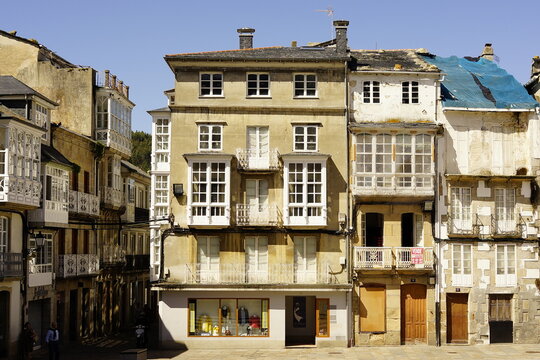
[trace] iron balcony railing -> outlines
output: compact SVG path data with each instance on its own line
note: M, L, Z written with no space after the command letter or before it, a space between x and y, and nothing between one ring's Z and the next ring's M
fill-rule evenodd
M21 253L14 253L0 252L0 278L11 277L19 277L23 275L23 258Z
M333 270L329 264L317 264L316 269L301 269L295 264L270 264L263 266L259 265L255 270L248 265L242 264L214 264L215 268L210 268L202 264L186 264L183 282L189 284L335 284L346 283L346 279L341 279L335 273L342 268L337 264Z
M279 223L278 210L277 205L240 204L236 204L236 219L237 225L242 226L275 226Z
M354 259L354 268L357 270L383 270L402 269L420 270L425 269L432 270L434 266L433 247L364 247L356 246L353 253Z
M489 229L484 228L489 225L484 224L478 214L470 215L472 214L462 214L456 215L448 214L448 235L461 235L478 237L479 236L486 233L489 233Z
M57 263L56 276L60 278L64 278L77 276L94 275L99 274L99 258L97 254L67 254L65 255L59 255Z
M521 237L526 229L526 223L524 219L520 215L516 214L511 214L514 216L507 216L513 219L501 219L494 215L491 215L491 231L492 235L496 236L517 237Z
M236 154L238 161L238 165L239 169L249 171L249 170L258 171L276 171L280 169L279 153L276 149L272 149L267 152L262 152L256 149L237 149Z

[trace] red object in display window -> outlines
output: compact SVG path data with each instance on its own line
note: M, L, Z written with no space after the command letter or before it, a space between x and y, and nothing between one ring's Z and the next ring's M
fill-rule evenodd
M260 327L260 317L256 315L252 315L249 319L249 325L250 325L252 329L259 329Z

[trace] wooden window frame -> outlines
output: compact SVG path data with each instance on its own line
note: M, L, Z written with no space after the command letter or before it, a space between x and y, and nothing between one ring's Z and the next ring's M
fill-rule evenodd
M316 320L316 337L330 337L330 299L328 298L316 298L316 312L315 316ZM327 334L325 335L320 335L319 326L320 325L319 318L319 312L320 310L319 303L323 303L321 302L326 302L327 315L326 324Z

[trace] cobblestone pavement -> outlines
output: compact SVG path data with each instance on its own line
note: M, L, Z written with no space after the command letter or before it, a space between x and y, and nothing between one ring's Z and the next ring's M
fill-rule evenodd
M496 344L498 345L446 346L440 347L419 345L343 348L301 348L266 350L248 349L238 350L222 349L176 351L168 350L148 350L148 360L200 360L208 360L212 359L231 360L249 359L254 360L263 359L312 360L337 358L342 359L405 360L434 359L432 360L447 359L458 360L477 359L496 360L500 359L535 360L540 360L540 345ZM105 360L119 360L121 351L132 347L131 343L124 339L105 339L86 345L66 345L62 347L62 359L88 360L92 359ZM48 359L45 350L34 353L33 359L43 360Z

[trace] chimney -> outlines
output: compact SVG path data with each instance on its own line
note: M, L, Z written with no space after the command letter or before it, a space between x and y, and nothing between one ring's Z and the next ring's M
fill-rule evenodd
M348 47L347 32L347 28L350 22L346 20L335 20L333 23L336 33L336 50L337 54L342 55L346 55Z
M253 47L253 34L256 30L252 28L238 28L237 31L239 35L239 39L240 49L252 49Z
M534 56L532 60L533 60L531 72L531 77L533 77L537 75L540 75L540 56Z
M488 60L493 61L494 59L494 52L491 43L486 43L484 47L483 51L480 57L484 58Z

